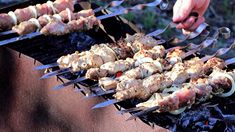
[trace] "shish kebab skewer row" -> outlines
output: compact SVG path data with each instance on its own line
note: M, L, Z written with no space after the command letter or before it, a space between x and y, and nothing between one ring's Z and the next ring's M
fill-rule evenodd
M28 21L21 22L20 24L13 27L12 30L16 32L17 34L22 35L23 35L37 31L38 31L48 24L49 23L53 21L58 21L67 22L72 20L76 20L82 18L84 18L95 15L93 14L95 13L91 10L83 10L76 13L72 13L74 12L67 8L66 9L62 11L58 14L50 15L46 15L40 16L37 20L36 18L32 18Z
M18 24L24 21L26 21L32 18L37 18L46 14L48 14L52 15L60 12L66 9L67 8L71 10L72 12L74 9L74 4L75 4L73 0L57 0L53 2L49 1L46 3L42 4L38 4L34 6L30 6L22 9L17 9L13 12L14 11L11 11L7 13L1 13L0 16L0 31L11 29L13 26Z
M222 48L215 53L215 54L210 56L206 56L201 59L197 57L183 63L182 62L175 64L171 71L166 72L162 74L155 74L144 79L143 80L137 79L127 81L126 80L123 88L124 90L119 91L114 94L115 99L109 100L98 104L93 107L94 108L99 108L107 106L124 100L133 98L146 99L152 95L153 93L171 86L175 84L179 84L183 83L188 79L192 78L196 78L207 73L211 68L213 68L217 67L221 69L225 67L226 65L224 61L218 58L214 58L212 57L219 56L220 56L226 53L232 48L234 48L234 44L229 48ZM207 61L205 64L203 62ZM135 85L130 85L133 84Z
M120 70L120 69L124 71L130 69L132 67L138 66L139 65L145 62L141 62L141 60L144 61L143 59L146 59L140 56L139 57L141 58L136 57L135 59L131 58L127 58L123 60L124 59L113 61L111 61L103 64L99 67L97 68L90 68L88 71L91 69L92 69L92 73L96 72L93 70L99 70L100 67L103 67L102 69L103 69L105 73L100 73L103 75L101 76L106 76L106 75L108 72L108 70L113 69L113 70L109 72L112 72L114 74ZM80 78L73 80L61 85L55 86L54 89L60 89L69 85L83 81L89 78L87 77L80 77ZM161 46L155 46L155 50L157 47L160 53L161 52L160 54L156 53L155 55L157 54L161 56L163 54L164 56L164 48ZM136 61L139 60L139 62L137 65ZM86 75L90 74L92 74L87 72ZM136 66L135 64L136 62ZM121 67L118 67L119 66Z
M92 68L94 69L89 69L86 74L86 78L92 79L96 79L100 78L99 81L100 86L105 90L116 88L118 82L126 80L135 79L142 79L156 73L160 73L164 71L164 70L171 69L172 66L179 61L181 62L183 59L189 56L194 54L199 51L213 44L215 40L213 39L207 39L199 45L194 45L195 48L191 49L191 51L185 53L182 49L187 47L176 47L173 49L166 50L167 54L165 59L161 58L164 56L160 57L151 57L152 53L149 54L151 55L146 55L150 52L145 51L145 56L143 59L147 60L142 63L143 64L137 64L139 63L138 59L135 63L136 67L131 67L127 68L124 70L120 69L120 67L117 62L116 66L115 63L111 65L115 65L110 67L107 63L100 67L100 69ZM123 72L123 74L119 77L115 79L109 78L107 78L107 74L111 75L115 75L118 72ZM111 81L109 84L111 85L104 84L107 82ZM114 69L111 67L116 67L116 70L112 70ZM138 51L141 52L143 51Z
M113 93L117 90L121 90L120 88L123 82L126 82L123 80L142 79L151 75L157 73L163 72L163 70L169 70L174 64L178 62L182 62L183 59L195 53L196 52L208 47L214 43L218 37L219 33L214 33L216 34L212 37L214 38L208 38L199 45L191 44L187 45L194 48L194 50L186 53L181 50L182 49L188 47L183 47L181 46L172 48L167 50L166 60L163 60L160 58L157 59L153 57L151 58L146 58L148 61L139 65L139 66L133 69L129 68L127 68L123 70L122 62L123 62L124 67L125 62L121 61L121 62L118 61L114 62L110 62L103 65L99 68L92 68L88 70L86 74L86 78L93 79L97 80L99 77L99 86L106 92L101 92L101 93L88 96L89 97L101 96L102 95ZM106 77L108 73L110 75L114 75L118 72L121 72L121 76L115 79L111 77ZM63 88L64 85L59 85L55 87L54 88L54 89L58 89ZM126 71L128 69L132 69L128 71ZM115 90L109 90L111 89L117 89ZM122 83L117 83L121 81ZM117 84L119 84L118 88ZM148 54L149 52L145 53ZM152 53L149 54L152 55Z
M150 7L154 7L163 5L167 5L164 0L155 0L154 2L143 4L139 4L129 8L125 8L117 11L110 14L104 15L97 17L94 16L88 20L83 20L85 19L79 20L73 20L68 23L69 24L64 24L63 22L59 21L54 21L48 24L41 30L41 33L39 32L36 32L22 36L0 41L0 46L2 46L8 44L13 43L20 40L31 39L35 37L43 35L40 33L46 34L47 35L61 35L71 33L71 32L83 30L85 27L85 30L89 29L98 24L100 20L101 20L119 15L129 13L127 12L138 10L142 10L143 8ZM203 26L208 25L206 24L203 25L198 28L199 30L195 33L198 34L199 34L206 28ZM191 38L195 37L197 37L193 34Z
M76 13L73 13L73 10L71 10L68 8L62 11L57 14L52 15L48 14L41 16L38 18L31 18L30 20L22 22L18 25L16 25L12 28L13 32L15 32L19 34L19 35L23 35L28 34L33 32L38 31L51 22L56 21L62 21L64 24L73 20L77 20L81 18L81 17L85 18L90 16L94 16L96 12L101 11L99 10L104 9L101 7L98 8L93 10L91 9L86 10L82 10ZM123 0L121 1L113 1L111 2L106 6L104 8L109 7L114 7L118 6L124 2Z
M62 70L55 71L44 75L42 78L48 78L61 73L61 71L64 72L77 72L81 70L86 70L90 68L97 67L99 67L106 62L115 61L118 59L124 59L128 57L133 57L134 52L136 52L143 48L147 48L145 49L151 48L163 42L160 40L156 40L150 36L146 36L142 34L136 34L130 39L134 39L132 43L131 41L128 46L125 41L120 41L115 44L100 44L92 46L90 50L89 51L85 51L80 53L76 52L70 55L60 57L57 61L57 62Z
M61 23L61 21L54 21L48 24L43 28L41 29L40 33L46 35L64 35L72 32L77 31L83 30L84 24L80 24L82 23L78 20L73 20L67 24ZM115 16L128 13L128 12L136 10L141 10L145 8L146 7L155 7L163 3L163 1L161 0L155 0L155 1L150 3L144 4L139 4L132 7L121 9L116 12L109 14L96 17L93 19L97 19L95 20L98 21L109 18ZM53 28L53 27L57 27L58 28ZM88 25L88 29L90 29L89 27ZM95 23L97 22L92 22Z
M57 90L78 82L84 81L86 79L99 80L99 84L104 91L106 91L107 92L101 94L95 95L89 95L88 97L100 96L107 93L110 94L110 89L115 89L119 80L120 82L122 77L127 73L130 73L128 78L129 79L138 79L147 77L155 73L159 72L163 72L163 70L168 69L173 66L166 66L167 64L172 65L186 57L191 55L203 49L212 45L215 40L211 38L212 39L208 39L201 44L200 45L192 44L193 43L186 45L188 46L180 46L172 48L165 50L163 46L155 46L151 49L144 52L141 50L135 54L133 59L129 58L125 60L118 60L114 62L109 62L104 64L99 67L101 68L92 68L87 70L85 77L81 77L77 79L68 82L54 87L52 88ZM110 76L115 75L119 72L125 72L118 80L114 79L111 77L106 77L107 75ZM193 50L186 53L181 49L187 48ZM162 58L165 56L165 52L168 52L166 56L166 57L169 62L167 62ZM132 74L132 78L129 78ZM138 72L142 72L143 73L138 73ZM140 70L144 70L143 72Z
M123 72L131 68L135 61L135 56L139 56L139 61L147 60L151 61L150 60L154 61L150 58L156 58L160 57L160 58L164 56L164 48L161 46L154 46L156 47L151 50L147 50L149 51L146 53L143 54L142 51L139 51L134 57L134 59L127 58L129 59L125 60L119 60L115 62L109 62L102 65L100 71L100 68L90 68L86 74L86 79L85 77L81 77L77 79L70 81L61 85L56 86L52 89L60 89L68 86L72 84L80 82L86 80L87 78L94 79L98 76L100 77L105 76L109 73L110 75L111 73L113 74L117 72L117 71L122 71ZM176 57L176 58L173 56L177 55L183 56L179 58L181 59L184 58L194 53L200 49L201 48L202 49L207 47L211 45L214 41L213 39L209 39L200 45L190 44L186 46L182 47L177 47L174 49L183 48L187 48L191 47L191 49L196 48L194 49L198 48L199 49L185 54L184 54L178 50L171 53L168 53L168 60L172 61L176 61L179 56ZM116 82L117 81L112 81L112 79L103 78L103 82L108 83ZM48 76L58 75L56 71L55 75L54 73L46 75L42 78L47 78ZM149 58L144 59L146 58L140 59L145 56L145 58L147 54L149 54ZM160 66L162 64L158 62L157 64L160 64L157 66ZM59 73L59 75L64 74L64 72L60 73L62 74ZM116 67L116 71L112 69ZM106 87L104 86L105 90L107 87L111 88L108 86ZM99 73L103 75L98 75ZM123 68L120 70L119 69L119 68ZM174 52L176 52L175 55L174 54ZM148 52L150 51L152 51L153 52ZM136 65L137 66L141 64ZM111 86L113 86L112 83ZM171 50L173 49L168 49Z
M173 87L169 90L164 91L161 93L156 93L147 101L136 105L136 108L124 110L120 112L129 112L134 111L143 110L132 115L128 120L130 120L148 113L153 111L160 112L169 112L173 114L179 114L183 112L186 108L190 108L193 104L197 104L198 103L203 102L213 97L213 95L221 97L228 97L235 93L235 81L234 83L235 76L235 70L228 72L216 68L213 71L207 78L200 78L193 80L192 79L190 83L185 83L183 84L179 87ZM170 94L169 93L169 92L174 92ZM229 91L227 92L224 91Z
M221 34L223 38L227 38L230 34L230 30L225 27L221 27L223 28L218 28L212 38L208 38L199 45L192 44L192 43L185 46L186 47L179 46L166 50L168 52L165 59L169 61L158 61L163 59L159 59L154 61L150 58L146 59L150 61L143 64L142 64L138 67L130 70L123 73L123 70L118 67L124 68L119 64L118 60L117 63L111 62L105 64L99 68L92 68L88 70L86 74L86 78L95 79L96 81L99 77L99 83L101 87L105 92L106 93L102 92L94 95L87 96L90 97L101 96L107 94L113 93L120 88L121 84L120 82L118 87L120 87L115 90L109 90L116 88L118 82L126 80L137 79L142 79L151 75L157 72L161 72L164 68L164 70L169 70L174 64L178 62L182 62L182 58L183 59L195 53L196 52L208 47L214 43ZM113 75L117 73L117 71L121 71L121 76L115 79L114 79L110 77L103 77L108 74ZM194 49L194 51L190 51L186 53L179 49L187 48L188 47L192 47L189 49ZM54 88L54 89L58 89L62 88L68 85L59 85L55 87ZM224 53L227 49L228 52L231 47L232 49L234 44L233 43L230 48L225 48L225 49ZM146 52L146 55L150 53L150 55L155 55L150 52ZM170 64L166 67L167 63ZM109 64L113 64L110 67ZM73 81L76 82L80 82L78 81ZM83 79L79 79L77 80L81 80ZM155 59L154 57L151 58ZM220 50L223 51L223 49Z

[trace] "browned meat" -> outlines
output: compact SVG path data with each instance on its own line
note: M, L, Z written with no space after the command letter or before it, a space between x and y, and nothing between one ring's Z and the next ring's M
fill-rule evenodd
M205 74L206 74L211 71L215 68L217 68L222 69L226 67L226 65L224 61L225 60L223 60L219 58L216 57L209 59L205 64L203 67L203 68L205 72Z
M178 62L182 62L182 58L184 57L185 53L183 50L177 48L173 50L168 52L166 56L166 58L171 65L173 65Z
M99 80L99 78L106 77L108 75L108 71L106 70L105 70L98 68L89 68L91 69L87 70L85 77L92 80Z
M102 65L101 66L100 68L96 69L89 69L87 73L86 72L86 77L95 77L95 78L88 78L90 79L94 79L96 78L97 79L104 77L108 75L114 75L118 72L123 72L133 67L134 66L134 62L136 61L132 60L134 59L128 58L125 60L120 60L113 62L109 62Z
M7 30L11 28L13 25L14 27L14 22L12 18L7 14L2 13L1 15L0 13L0 31Z
M85 17L94 16L95 15L92 9L86 9L88 10L84 10L77 12L79 13L74 13L75 19L79 19L81 17Z
M173 81L173 84L180 84L186 81L189 77L189 75L186 70L187 70L184 64L185 63L178 62L180 63L176 63L173 67L171 71L165 73L165 77L166 76L169 78Z
M40 32L45 35L64 35L72 32L84 30L89 30L95 26L99 25L100 23L100 21L94 16L90 16L85 18L81 17L81 18L77 20L73 20L66 24L60 21L54 21L49 23L45 26L42 28Z
M172 94L168 94L156 93L147 101L143 103L138 104L137 107L150 107L159 106L158 112L168 112L172 111L177 110L184 107L191 107L191 105L205 101L211 98L213 94L217 94L219 93L214 93L214 88L215 88L222 86L226 86L220 88L226 90L229 86L231 88L232 85L227 76L218 76L218 74L226 74L230 76L234 81L235 73L235 72L226 72L219 69L214 69L212 75L211 73L209 78L204 78L194 79L189 83L184 83L179 89L175 90Z
M78 71L82 69L96 68L101 66L103 64L111 61L115 61L116 59L115 53L114 53L112 49L111 49L105 44L101 44L92 46L89 51L82 52L80 53L76 52L73 54L65 56L60 57L57 61L57 62L61 68L69 68L71 67L74 72Z
M224 92L225 90L226 92L231 89L232 82L227 78L226 77L218 76L218 74L223 73L224 73L224 71L217 69L216 70L212 70L214 71L210 74L210 76L209 80L208 80L210 84L213 88L213 92L219 94Z
M132 79L143 79L156 73L161 73L163 69L161 64L158 60L154 60L156 61L141 64L141 65L135 68L125 72L119 79L119 81L127 80Z
M194 78L198 78L200 76L204 75L204 72L202 67L204 64L202 60L200 58L196 57L192 59L187 61L184 63L187 70L186 71L189 76L189 78L193 79Z
M31 18L35 18L38 16L35 17L34 13L32 11L29 7L27 7L23 9L16 9L14 12L15 16L16 15L18 23L29 20Z
M134 55L138 54L138 56L137 56L133 59L128 58L124 60L120 60L113 62L109 62L101 66L100 69L95 69L98 71L94 72L94 69L89 69L92 71L87 72L87 77L94 77L97 79L108 75L114 75L118 72L124 72L132 68L139 66L138 68L130 70L121 77L120 80L124 80L133 78L134 79L144 78L153 74L159 72L163 70L161 63L162 58L154 61L152 58L150 63L147 57L146 60L148 62L145 62L145 57L141 55L141 53L144 54L143 52L138 52ZM152 53L156 52L157 56L161 57L165 56L164 55L165 50L163 46L156 46L151 50L155 51ZM100 77L99 75L100 72ZM95 78L90 78L93 79Z
M138 52L134 55L134 59L141 58L149 57L155 60L155 59L159 58L163 58L165 54L165 48L161 45L157 46L154 46L152 49L146 50L143 49Z
M192 78L193 80L192 82L198 81L195 79L201 76L200 75L206 72L208 72L202 68L204 68L204 64L201 59L197 58L194 58L184 63L180 62L176 63L173 67L172 70L162 74L156 74L148 77L143 80L143 84L142 85L134 86L128 89L124 87L122 91L118 91L114 96L117 100L123 100L133 98L139 98L144 99L147 97L151 96L151 94L158 91L168 87L174 84L179 85L186 82L187 80ZM203 96L204 98L201 97L200 100L204 100L202 99L207 98L210 97L205 95L205 94L211 91L211 87L204 86L203 84L198 82L197 86L199 91L197 91L198 95L199 96ZM231 82L229 85L226 80L222 80L223 84L219 83L224 87L228 86L231 86ZM141 76L140 73L135 74L128 74L128 76L132 75L133 76ZM220 65L223 64L220 60L219 63L215 63L217 64L223 68L224 65ZM216 66L214 65L209 65L214 68ZM216 62L211 60L210 60L207 62ZM213 80L215 84L216 79L213 79ZM204 87L204 89L200 89L200 87ZM122 86L126 86L126 84L124 85L119 85ZM218 83L214 85L218 86ZM208 69L208 67L205 68ZM209 83L206 84L209 85ZM119 86L118 84L117 87Z
M118 82L119 81L117 81L113 79L108 77L103 77L105 78L101 78L99 81L99 84L103 90L109 90L115 88Z
M54 2L49 2L42 4L43 5L38 4L35 6L31 6L24 8L20 9L16 9L13 13L12 11L7 14L4 13L0 14L0 30L7 30L20 23L28 20L32 18L37 18L45 14L49 14L50 15L61 12L67 8L73 11L74 9L73 4L74 6L73 0L58 0ZM7 22L9 23L6 23Z
M34 22L30 21L24 21L26 22L21 22L20 24L13 27L12 30L21 35L26 34L37 31L39 27L37 25L36 26Z
M158 110L161 112L166 112L176 110L181 108L185 106L189 106L189 107L193 104L194 104L196 96L196 94L193 88L192 88L193 86L186 85L186 86L181 89L176 91L169 95L162 98L162 100L157 101L158 107L159 105L161 109Z
M53 4L53 5L57 12L58 13L66 9L67 8L68 8L72 11L74 11L74 0L56 0Z
M75 53L66 55L67 56L63 56L58 59L57 62L60 66L62 68L66 68L71 67L71 65L72 61L84 55L85 53L84 52L80 53L76 51Z
M38 16L41 16L45 14L49 14L47 15L53 14L53 10L50 8L49 8L47 3L43 3L45 4L38 4L34 7L36 7Z
M123 89L122 91L118 91L114 96L117 100L124 100L132 98L135 98L146 99L154 93L158 91L159 90L164 87L168 87L172 85L172 81L168 78L166 77L162 74L155 74L151 76L146 78L143 80L139 80L139 81L135 79L130 81L124 81L125 83L121 85L125 87L123 88L120 88L120 85L117 86L117 89ZM132 83L131 84L136 81L140 83L131 87L127 87L125 86L130 85L126 83Z
M92 11L93 10L84 10L77 13L73 13L72 11L67 8L68 9L64 10L58 14L50 15L44 15L40 17L36 20L35 18L32 18L28 21L21 22L20 24L13 27L13 30L19 34L20 35L22 35L34 32L42 28L47 25L47 24L51 22L52 24L50 25L54 25L51 27L54 28L54 26L58 26L61 30L61 26L66 27L68 26L63 24L64 23L66 23L69 21L77 19L74 16L80 14L80 16L84 16L86 17L90 15ZM61 31L58 31L58 34L61 34ZM67 32L67 28L65 28L65 32ZM49 31L43 31L46 33ZM49 29L47 30L51 30L50 26ZM51 31L54 32L56 31ZM85 20L84 18L83 20ZM63 23L61 23L62 21Z
M68 34L70 31L68 27L68 25L67 25L61 21L57 20L52 20L50 23L42 28L40 32L45 35L57 35L57 36L61 35Z

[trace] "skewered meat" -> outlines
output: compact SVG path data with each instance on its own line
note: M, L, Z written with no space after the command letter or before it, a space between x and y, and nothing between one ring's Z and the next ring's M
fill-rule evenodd
M86 74L86 78L87 78L91 79L96 80L102 77L106 77L108 75L114 75L118 72L123 72L131 68L132 67L134 67L135 61L133 59L129 58L125 59L127 60L120 60L113 62L109 62L102 65L101 66L100 68L92 68L88 70Z
M129 57L133 57L133 52L130 48L125 45L126 42L124 41L118 41L117 43L113 44L107 44L107 45L110 49L111 50L112 48L113 53L115 53L116 58L120 59L124 59ZM77 59L80 59L78 58L87 54L87 52L93 52L94 48L91 48L90 51L81 52L81 53L76 52L73 54L68 55L66 56L62 56L62 57L58 59L57 63L59 64L61 68L67 68L71 67L73 61ZM135 51L137 51L140 49L135 49ZM137 36L136 34L135 36ZM105 54L105 51L104 52ZM128 54L129 53L131 54Z
M226 67L226 65L224 61L225 60L223 60L219 58L215 57L210 59L209 59L205 65L203 65L204 73L206 73L206 74L211 71L215 68L224 69L222 68Z
M90 16L85 18L84 17L80 17L80 19L71 21L67 24L66 24L59 20L54 20L49 23L41 29L40 33L44 34L45 35L55 35L59 36L60 35L64 35L72 32L84 30L89 30L93 28L94 26L98 26L100 23L100 21L94 16Z
M139 33L137 34L135 34L131 36L132 35L127 35L126 39L124 40L126 41L128 46L132 48L133 52L135 52L135 53L139 51L140 50L144 49L147 50L151 49L155 46L160 45L158 44L162 41L161 40L157 40L150 36L146 36L145 34ZM139 50L136 50L137 49Z
M153 48L148 50L144 49L141 50L135 54L133 58L135 59L139 58L138 59L142 58L149 57L155 60L155 59L159 58L163 58L165 55L165 48L162 46L154 46Z
M138 66L138 67L125 72L121 77L120 75L119 81L129 80L130 79L142 79L149 76L154 74L157 73L161 73L163 71L162 64L159 62L162 60L158 59L152 62L144 63Z
M81 17L87 17L95 14L93 12L91 9L87 10L83 10L77 13L73 13L72 11L67 8L66 9L62 11L58 14L50 15L44 15L39 17L38 19L32 18L28 21L21 22L20 24L13 27L12 30L16 32L20 35L22 35L34 32L41 29L42 28L48 24L49 22L54 21L61 21L65 23L69 21L79 19Z
M153 62L154 61L150 58L142 58L147 55L143 55L145 56L140 55L140 53L145 54L144 52L138 52L134 55L134 57L137 53L139 58L137 58L137 56L133 59L128 58L124 60L120 60L113 62L109 62L105 64L104 64L99 68L101 69L95 68L97 69L89 69L86 74L86 78L92 79L96 80L102 77L104 77L108 75L114 75L118 72L123 72L128 70L134 67L136 67L140 65L141 63L145 63L145 61L149 61ZM163 57L165 52L165 50L163 46L154 46L153 51L157 51L158 50L157 54L154 54L156 55L158 54L159 56L157 57ZM158 66L159 63L156 62L155 64ZM150 57L152 56L148 56L146 57ZM143 68L145 67L144 65ZM161 64L160 65L161 67Z
M177 110L183 107L189 107L194 104L197 103L210 99L214 93L213 92L214 88L219 86L221 84L227 84L227 85L230 89L234 89L234 84L232 84L231 81L234 83L235 71L226 73L225 71L220 71L222 70L215 69L209 78L200 78L189 83L183 84L181 88L175 91L171 94L165 95L162 93L156 93L147 101L143 103L138 104L137 107L150 107L159 106L158 112L167 112ZM215 77L215 74L217 74L217 77Z
M141 58L144 56L139 55L140 57L140 59L136 62L135 67L137 67L128 71L127 71L119 78L120 84L116 85L117 86L112 88L116 88L119 92L119 90L124 90L125 88L123 89L123 85L125 85L125 83L130 83L130 81L125 82L127 81L125 80L142 79L152 75L156 73L160 73L164 70L166 69L170 69L169 62L166 62L171 60L171 58L176 57L173 55L178 55L179 51L184 57L183 53L186 54L182 51L181 53L180 50L172 50L167 53L168 54L172 55L167 58L169 60L164 60L160 58L154 60L150 58ZM180 71L179 67L180 68L178 65L181 63L177 64L173 70L173 72L169 72L168 74L168 78L172 78L172 80L183 81L187 78L187 76L183 76L187 74L184 67L180 66L182 67ZM165 49L164 52L161 47L162 46L158 46L159 51L161 51L164 53ZM180 76L183 80L179 80ZM89 72L86 74L91 74L91 72ZM116 82L112 85L115 86ZM157 49L156 46L153 48ZM172 52L176 52L175 54ZM103 75L105 74L100 73ZM177 81L173 82L176 83L176 82ZM105 87L102 88L105 89ZM149 57L148 54L147 56ZM96 76L97 78L97 73ZM106 79L108 79L107 77ZM173 62L172 63L173 65ZM177 68L179 69L176 69Z
M172 66L173 65L178 62L182 62L182 58L184 57L185 53L185 52L180 49L176 48L177 49L174 49L167 54L166 58L169 62Z
M136 98L147 99L145 98L151 96L151 94L167 87L169 87L174 84L181 84L191 77L195 78L200 76L196 76L199 75L198 73L208 72L203 69L204 68L203 65L200 65L197 70L187 70L190 69L195 68L195 66L193 62L194 60L197 64L200 59L194 59L196 58L184 63L179 63L175 64L171 71L167 72L163 74L156 74L144 79L142 83L142 85L136 86L132 88L121 90L123 91L119 91L113 96L118 100L123 100L131 98ZM212 63L218 65L210 65L214 68L217 68L222 65L221 64L221 63L213 63L217 60L218 62L222 61L220 59L216 59L213 58L214 61L208 61L205 65L208 65ZM156 81L153 79L151 78L155 78L156 76ZM225 67L220 67L220 68L224 68ZM188 64L192 64L191 66Z
M17 9L13 12L14 11L10 11L8 14L4 13L0 14L0 31L5 30L11 29L13 26L18 24L24 21L26 21L32 18L36 18L41 16L45 14L50 14L50 15L61 12L67 8L71 10L72 12L74 9L74 5L73 0L58 0L54 2L48 1L48 2L41 5L42 4L38 4L35 6L31 6L21 9Z
M110 78L104 78L106 77L99 79L99 86L100 84L101 88L104 88L105 86L105 90L107 90L111 89L117 85L118 81Z
M60 65L61 63L63 64L61 68L65 68L63 66L70 66L72 69L72 71L78 71L82 69L87 69L93 67L99 67L103 64L111 61L115 61L116 60L116 56L114 51L109 47L105 44L98 44L100 45L95 45L91 47L90 51L83 52L80 54L72 56L70 55L69 59L63 59L67 57L64 57L62 58L57 61ZM64 61L65 60L67 61Z

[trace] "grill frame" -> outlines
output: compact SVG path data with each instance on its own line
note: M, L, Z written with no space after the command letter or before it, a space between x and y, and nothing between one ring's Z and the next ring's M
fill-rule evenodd
M61 49L68 49L68 46L70 47L70 45L68 45L64 47L64 43L69 43L70 37L71 39L71 34L60 37L50 37L40 36L31 40L26 40L14 43L11 44L6 47L8 47L26 55L31 57L44 64L52 63L62 55L72 53L79 49L73 48L60 54L57 54L58 50L61 51ZM110 18L101 22L105 26L107 34L105 32L101 29L98 32L99 35L97 35L97 31L93 30L84 33L94 37L96 41L96 43L99 43L112 42L112 39L107 35L108 34L112 35L110 36L115 36L115 40L117 40L124 36L126 34L113 34L115 33L119 33L121 32L117 30L121 30L121 31L126 33L133 34L137 31L139 31L137 29L133 29L133 25L129 23L125 20L123 18L117 17L113 17L115 18ZM149 114L146 119L145 117L141 118L142 121L150 125L151 125L152 119L154 116L155 118L159 117L159 114L155 115ZM41 54L50 53L46 55L48 56L44 56L41 58L37 58L36 56L38 55L32 55L31 51L32 52L39 49L41 50L37 51L38 54ZM106 28L111 23L113 24L113 22L116 22L115 25L118 24L123 28L119 28L119 26L116 26L113 28ZM124 101L126 108L133 106L132 99L131 101L125 102ZM54 40L56 40L57 41L59 46L58 46L54 44ZM104 35L107 38L103 38L103 40L99 39ZM44 51L43 49L49 49L54 49L52 50L48 50ZM97 12L97 16L101 15L100 11L98 14ZM161 116L170 116L168 115L167 115L161 114ZM122 26L124 25L129 26L129 28ZM49 58L45 61L44 59L45 57ZM109 98L109 96L104 96L104 98ZM123 106L123 104L119 102L119 105ZM48 42L50 43L45 44L44 41ZM33 42L33 47L30 47ZM116 105L117 109L118 108L120 107ZM95 5L91 7L95 8ZM169 44L168 47L172 47ZM38 42L43 42L41 43L36 43ZM19 47L23 47L23 49L21 48ZM166 127L167 129L167 126L163 126ZM27 52L30 51L30 53ZM178 118L180 117L175 117ZM157 121L152 121L155 122Z

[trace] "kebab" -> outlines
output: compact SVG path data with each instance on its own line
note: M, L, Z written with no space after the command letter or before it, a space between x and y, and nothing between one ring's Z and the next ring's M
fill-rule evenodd
M196 52L213 44L214 40L215 39L207 39L200 45L196 46L194 46L198 48L186 53L184 52L180 49L182 47L177 47L173 49L170 49L166 56L166 60L164 60L161 58L157 58L149 59L150 61L140 64L137 65L139 66L135 68L125 72L117 79L113 79L105 77L106 78L101 78L99 81L100 86L105 90L116 88L117 91L121 90L126 81L132 80L135 79L143 79L154 74L158 73L162 73L164 69L165 70L170 69L172 66L178 62L182 62L182 58L183 59L195 53ZM113 85L112 83L113 81ZM118 88L117 86L118 84Z
M143 103L138 104L136 109L124 110L124 112L131 111L139 110L143 110L145 111L138 112L129 118L128 120L130 120L142 115L146 114L146 112L156 111L157 112L169 112L172 114L179 114L183 112L186 108L190 108L193 104L195 104L206 101L214 96L224 97L228 97L234 94L235 90L235 81L234 83L235 75L235 70L228 72L215 68L208 78L199 78L195 80L191 80L191 82L189 83L185 83L178 87L171 87L170 90L163 91L162 93L156 93L147 101ZM218 87L220 90L220 92L218 92ZM173 92L174 93L169 93L169 92Z
M49 1L46 3L42 4L38 4L34 6L30 6L22 9L17 9L13 12L14 11L11 11L7 13L1 13L0 16L0 31L11 29L13 26L18 24L24 21L27 21L32 18L37 18L46 14L52 15L60 12L66 9L67 8L71 10L72 12L74 9L74 4L73 0L57 0L53 2Z
M225 67L225 62L222 60L218 58L213 58L214 56L223 55L234 47L234 43L230 48L222 48L217 51L214 55L209 56L205 56L205 57L201 59L197 58L192 59L185 63L179 63L175 64L171 71L167 72L163 74L155 74L146 78L143 80L135 79L127 81L124 88L126 90L119 91L114 95L115 99L103 102L93 107L93 108L97 108L104 107L108 105L132 98L147 99L151 94L163 89L171 86L174 84L181 84L191 77L194 78L198 75L201 75L206 73L209 69L217 67L221 69ZM203 63L209 59L203 68L202 67ZM209 67L207 66L213 66L211 67L207 68ZM131 85L131 84L135 84L136 85ZM211 64L216 64L214 65Z
M92 68L87 71L85 77L88 79L97 80L100 78L112 75L114 75L119 72L123 72L130 69L140 65L140 63L148 62L149 61L153 61L152 57L153 58L160 58L164 57L165 53L165 49L163 46L159 45L160 46L155 46L150 50L141 50L135 54L133 58L128 58L124 60L118 60L114 62L109 62L104 64L99 68Z
M98 8L93 10L92 9L84 10L80 11L76 13L72 13L74 12L68 8L67 8L59 13L60 14L49 15L47 14L39 17L38 19L32 18L28 21L25 21L21 23L20 24L13 27L12 30L19 34L20 35L22 35L34 32L39 30L45 26L52 21L61 21L65 23L69 22L73 20L77 20L81 18L81 17L85 18L89 16L94 16L96 12L101 11L99 10L105 9L109 7L115 7L120 5L125 1L123 0L121 1L114 1L110 2L107 6Z
M136 40L131 43L127 42L130 43L127 45L125 44L126 42L120 41L116 44L110 44L112 45L107 44L107 47L110 47L108 48L114 52L111 54L115 54L117 60L118 59L124 59L128 57L132 57L132 55L133 51L137 51L143 48L150 48L154 46L162 43L162 41L155 40L155 39L149 36L146 36L142 34L135 34ZM100 46L96 45L89 51L82 52L80 53L76 52L73 54L65 56L60 57L57 61L57 63L62 70L67 68L67 72L73 71L71 72L77 72L81 70L80 67L79 69L76 65L72 65L76 62L81 60L78 60L83 56L87 56L89 52L92 52L92 54L95 54L94 50L96 50L95 48ZM47 78L53 76L58 74L56 73L60 73L60 71L57 71L50 73L43 76L42 78ZM38 68L41 69L46 68L44 67L50 68L50 65L46 65L48 66L43 66ZM112 53L107 53L104 51L102 51L103 54L107 54L108 55ZM85 69L87 69L92 68L91 64L90 67L86 67ZM130 47L135 47L135 49L131 49ZM91 62L91 60L87 59L86 60L87 61ZM84 62L85 60L84 61L82 62L87 63L89 62ZM128 41L128 37L127 40L125 41ZM54 63L53 66L55 66ZM71 69L73 70L68 70ZM92 63L94 63L93 61ZM83 69L85 68L81 68ZM131 46L128 46L129 45Z
M66 8L66 9L62 11L58 14L50 15L45 15L41 16L37 19L35 18L31 18L30 20L22 22L18 25L15 26L11 29L20 35L23 35L34 32L39 30L45 26L52 21L60 21L65 22L65 23L70 21L75 20L82 18L87 18L85 17L93 16L94 14L94 13L91 9L87 10L83 10L76 13L72 13L74 12L68 8Z
M93 15L85 18L84 17L80 17L80 19L71 21L66 24L59 20L53 20L45 26L40 30L40 33L44 35L54 35L58 36L63 35L77 31L84 31L92 29L96 26L99 26L100 24L100 20L96 17Z
M203 74L209 71L204 70L206 69L211 69L211 67L207 67L201 68L202 65L204 60L202 60L198 58L193 58L195 59L189 60L192 62L185 62L191 64L191 65L180 63L175 64L171 71L167 72L164 74L155 74L144 79L143 81L135 80L134 79L130 81L124 81L122 85L118 85L117 89L120 90L113 96L118 100L124 100L132 98L147 99L153 93L168 87L172 85L178 85L184 83L188 79L192 78L196 78ZM213 68L217 67L221 68L225 67L222 60L217 58L213 58L208 60L208 62L204 65L209 66L213 66ZM131 83L138 81L139 85L132 86ZM216 64L217 65L211 65L212 62Z
M83 20L73 20L67 24L64 24L60 21L54 21L47 24L40 32L41 34L48 35L63 35L76 31L84 30L88 30L92 28L94 24L92 23L97 23L97 21L98 21L111 17L119 15L128 13L130 11L137 10L141 10L146 7L155 7L164 3L163 2L162 0L155 0L155 1L150 3L144 4L140 4L136 5L133 7L122 9L116 12L106 15L100 16L96 18L95 16L93 19L93 21L89 22L91 24L84 23ZM95 22L93 22L94 20ZM55 27L57 28L54 28Z

